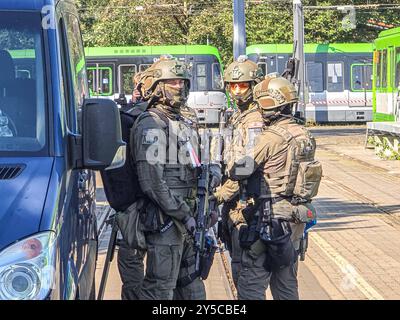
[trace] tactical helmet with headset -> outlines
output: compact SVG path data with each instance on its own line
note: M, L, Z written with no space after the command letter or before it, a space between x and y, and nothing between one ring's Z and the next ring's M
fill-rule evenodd
M278 74L274 73L275 74L268 74L265 79L256 85L253 90L254 98L264 112L264 114L269 114L273 115L278 113L282 110L287 106L297 102L299 100L297 91L293 84L288 80Z
M164 81L177 79L184 80L185 83L183 95L187 97L189 93L190 85L190 75L188 65L179 61L171 56L162 56L159 60L154 63L149 68L142 72L140 80L139 80L141 92L145 100L151 100L154 98L166 98L167 96L166 87Z
M240 105L246 104L251 100L254 86L257 83L262 80L263 76L262 70L258 66L257 64L250 60L249 60L247 56L243 55L238 57L237 61L235 61L229 65L225 71L224 76L224 80L226 84L226 89L234 100ZM248 90L239 95L236 95L232 93L229 87L234 84L241 83L245 82L249 82L249 86Z

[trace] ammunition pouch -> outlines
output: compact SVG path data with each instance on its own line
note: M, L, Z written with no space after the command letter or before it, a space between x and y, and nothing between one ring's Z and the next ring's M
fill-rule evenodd
M263 226L260 231L260 238L266 247L266 258L264 262L264 267L268 272L277 271L283 268L294 264L297 258L298 254L293 245L291 238L291 230L289 222L281 219L276 219L274 218L270 220L270 224Z
M146 206L141 211L140 219L141 219L142 226L144 233L162 233L166 232L169 228L173 226L173 220L168 216L163 214L160 208L155 204L151 201L148 201Z
M305 223L309 223L315 220L317 215L316 214L316 210L314 206L309 202L303 202L305 203L300 203L296 205L293 205L293 208L292 215L294 223L298 224Z
M295 186L293 193L294 195L306 200L310 200L317 195L320 183L322 176L322 166L319 161L315 160L316 161L308 161L300 162L296 181Z
M242 224L239 230L239 243L241 248L244 249L249 249L259 238L259 232L257 229L257 223L258 222L254 221L250 224L248 225Z
M141 198L135 202L124 211L117 212L116 217L115 215L116 222L124 240L127 244L129 248L133 249L137 249L146 250L147 248L144 230L144 227L141 221L141 217L148 201L148 200Z

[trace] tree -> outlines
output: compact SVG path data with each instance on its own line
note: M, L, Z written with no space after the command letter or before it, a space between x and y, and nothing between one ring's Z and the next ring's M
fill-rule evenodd
M216 46L221 53L224 63L232 62L233 17L232 0L153 0L144 2L140 0L79 0L85 46L158 45L181 44L210 44ZM377 37L380 30L371 25L371 19L377 21L400 26L399 10L390 10L383 8L372 8L355 11L356 17L355 29L348 29L343 23L343 19L349 19L349 12L342 12L336 9L311 9L306 6L328 6L374 4L380 3L387 4L400 4L400 0L303 0L305 19L305 41L309 43L348 42L370 42ZM274 43L291 43L293 39L293 23L292 0L261 0L257 2L246 2L246 18L247 44Z

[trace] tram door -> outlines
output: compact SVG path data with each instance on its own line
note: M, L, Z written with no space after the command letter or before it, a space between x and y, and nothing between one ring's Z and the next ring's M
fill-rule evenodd
M365 61L360 62L356 62L350 65L350 77L349 100L349 105L350 109L355 109L352 113L353 120L349 121L372 121L372 63ZM364 108L361 111L359 107ZM358 106L358 110L356 109Z
M348 90L345 91L344 80L344 61L327 61L326 68L326 102L328 110L329 120L334 122L349 121L349 112L348 114L349 101Z
M394 104L395 108L394 113L395 117L395 121L400 121L400 47L396 47L393 55L394 59L392 65L394 69L392 73L393 79Z

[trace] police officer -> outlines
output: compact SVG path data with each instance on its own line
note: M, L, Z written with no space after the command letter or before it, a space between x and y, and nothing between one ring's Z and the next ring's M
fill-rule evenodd
M224 162L228 163L231 153L228 146L239 144L243 146L249 146L255 143L255 139L262 131L263 125L263 121L260 108L253 100L253 90L256 83L260 81L263 75L257 64L251 61L245 56L241 56L228 66L225 72L226 91L228 92L236 110L233 115L228 121L227 125L230 132L225 138L224 158ZM229 179L225 179L225 183L213 194L219 203L223 203L222 214L222 226L224 241L230 253L232 274L235 285L237 285L241 262L241 254L242 250L239 244L238 233L239 228L245 221L240 211L241 203L239 200L239 186L237 182Z
M271 76L266 78L254 88L254 96L262 111L267 126L251 149L245 150L241 145L235 146L233 161L228 164L228 170L231 178L247 185L246 196L249 204L242 212L249 226L241 231L240 239L248 245L242 256L242 267L238 282L238 291L239 299L265 299L265 292L269 281L274 299L298 299L297 264L297 252L306 220L300 212L306 203L310 207L310 200L317 193L322 171L319 163L314 161L315 147L315 140L304 127L298 124L291 115L293 103L298 101L297 93L293 85L283 77ZM309 181L305 178L304 169L313 178Z
M172 299L180 271L181 262L193 253L193 247L189 247L185 238L186 234L193 234L196 224L194 217L197 181L198 151L197 133L189 123L182 117L181 108L186 102L189 91L190 83L188 71L186 65L171 58L164 57L157 61L143 73L141 80L144 97L149 103L149 109L139 116L132 129L133 139L132 143L133 157L136 164L139 182L142 189L150 201L146 204L145 211L144 227L146 234L147 251L146 272L140 296L141 299ZM195 279L200 298L205 298L204 284L198 278Z

